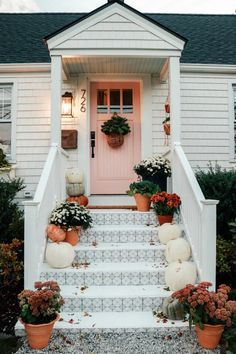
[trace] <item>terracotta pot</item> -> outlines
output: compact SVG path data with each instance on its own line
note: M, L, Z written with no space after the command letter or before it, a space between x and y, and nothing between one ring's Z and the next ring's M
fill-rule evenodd
M166 135L170 135L171 129L170 123L164 123L163 126L164 131Z
M60 316L58 314L56 318L56 319L48 323L42 324L31 324L25 323L21 320L20 320L23 325L24 325L27 336L29 346L33 349L41 349L45 348L48 344L52 331L54 325L57 320L59 320Z
M157 215L158 220L160 225L164 224L165 223L171 223L173 219L173 215Z
M142 195L142 194L137 193L133 195L135 196L134 197L136 202L137 208L138 211L142 212L146 212L150 210L151 200L150 200L151 198L146 195Z
M67 242L71 244L73 246L77 245L77 244L79 240L79 236L81 228L80 227L78 228L73 228L72 230L68 231L66 231L66 235L65 242Z
M209 349L215 349L218 345L220 341L221 337L221 336L224 330L224 325L212 325L204 324L204 328L202 331L198 325L195 326L196 331L198 339L199 344L204 348Z
M124 141L124 136L121 134L109 134L111 135L107 135L107 141L109 146L113 148L117 148L123 145Z

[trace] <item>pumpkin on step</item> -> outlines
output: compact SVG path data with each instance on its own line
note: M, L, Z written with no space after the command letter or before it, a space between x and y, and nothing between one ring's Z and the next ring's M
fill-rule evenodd
M66 191L69 196L78 196L83 194L84 192L84 188L82 183L70 183L66 185Z
M72 245L66 242L60 242L58 243L51 243L47 245L46 252L46 260L49 265L53 268L66 268L71 266L75 256L75 253Z
M49 239L50 239L54 242L60 242L64 240L66 236L66 231L63 230L60 226L53 224L49 224L46 229L46 233Z
M170 289L171 291L175 291L179 290L183 288L188 284L193 284L193 286L196 282L197 276L196 268L195 265L191 262L183 261L185 262L177 261L169 264L165 271L165 280L166 284Z
M178 238L174 240L170 240L167 244L165 252L165 255L166 259L169 263L172 262L180 260L181 261L188 261L190 257L191 253L190 245L189 244L185 239L181 238Z
M162 311L163 313L168 319L173 320L183 320L185 316L184 315L184 311L183 306L179 301L178 299L175 299L171 297L164 299L164 301L162 307Z
M182 234L182 230L181 229L178 225L169 223L165 223L158 228L158 235L159 239L162 244L166 244L171 240L179 238Z
M87 197L84 195L79 195L81 196L71 197L67 198L66 200L69 202L73 202L78 203L83 206L87 206L89 201Z
M76 184L79 183L77 184L82 184L83 182L83 174L78 170L80 169L74 168L69 168L68 170L67 168L66 175L66 179L68 183Z

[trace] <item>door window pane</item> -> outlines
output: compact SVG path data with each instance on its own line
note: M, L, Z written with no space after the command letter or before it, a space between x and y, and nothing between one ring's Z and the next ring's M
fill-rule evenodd
M123 113L133 113L133 93L132 89L124 89L123 92Z
M107 90L98 90L97 93L97 113L108 113L108 107L107 94Z
M120 111L120 90L117 90L113 89L115 90L110 90L110 113L116 113L114 112L119 113Z

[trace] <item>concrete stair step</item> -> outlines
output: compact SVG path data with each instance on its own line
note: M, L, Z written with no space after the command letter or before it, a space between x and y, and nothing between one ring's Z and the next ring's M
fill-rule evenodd
M88 265L77 264L77 267L70 267L63 269L52 269L46 262L41 266L40 273L40 279L43 281L55 279L60 285L84 285L88 286L95 285L99 286L104 285L161 285L165 284L164 276L165 266L152 262L153 263L148 262L144 263L140 262L138 263L92 263Z
M130 210L122 210L114 209L116 210L106 209L100 209L96 210L90 210L93 221L93 224L96 225L121 225L119 224L126 225L147 225L145 224L151 225L149 224L156 225L157 223L157 219L155 213L151 211L152 212L141 212Z
M158 228L154 225L147 226L145 225L124 225L120 224L119 226L115 225L96 225L90 229L82 233L80 239L79 243L92 243L93 241L102 242L109 242L107 243L115 242L119 243L134 242L150 242L151 240L156 241L158 240L157 232Z
M92 312L115 312L138 311L149 311L155 310L161 306L164 298L170 296L171 292L165 290L163 286L146 285L138 286L92 286L85 288L82 286L71 286L65 285L61 287L61 292L65 302L63 309L64 312L76 311L77 312L83 311Z
M107 263L112 262L153 262L158 262L163 265L166 263L164 253L165 247L159 243L154 244L154 242L150 243L147 242L143 243L108 243L78 244L75 249L76 254L75 258L75 262L89 262L89 263L93 262L98 263L103 262Z

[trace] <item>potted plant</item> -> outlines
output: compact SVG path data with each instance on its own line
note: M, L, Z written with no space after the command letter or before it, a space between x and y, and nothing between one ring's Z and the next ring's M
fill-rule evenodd
M65 303L60 293L60 288L56 281L48 281L46 282L35 282L35 290L24 290L18 295L20 310L20 320L24 326L27 334L28 342L31 348L36 349L41 349L47 346L49 341L54 324L59 318L60 307Z
M164 192L160 192L162 193L156 193L152 195L151 200L153 204L154 211L156 212L160 226L161 225L165 223L169 223L172 222L173 217L174 213L178 213L181 204L181 200L179 196L176 194L171 194Z
M128 195L133 196L134 196L136 203L138 212L139 211L144 212L149 211L151 203L151 197L154 193L158 191L158 186L155 184L149 181L138 181L140 182L135 182L131 183L129 187L129 191L127 191Z
M192 324L196 325L195 329L197 334L198 340L201 346L208 349L215 349L219 343L222 334L224 330L224 326L231 326L233 316L236 312L236 301L229 300L228 294L231 290L229 286L224 285L220 285L217 291L209 291L208 289L212 284L208 282L202 282L197 285L188 284L184 288L173 293L172 297L177 299L183 305L185 313L189 315L189 324L191 329Z
M143 160L139 163L134 166L134 170L136 174L144 180L148 180L159 185L161 191L166 191L167 181L167 177L171 177L171 168L170 161L166 158L163 157L159 155L155 155L151 157Z
M164 121L162 122L163 126L163 127L165 134L169 136L170 134L171 127L170 122L170 117L166 117Z
M65 241L71 243L74 247L77 243L79 238L79 232L81 229L85 230L92 226L92 218L87 208L76 203L72 202L66 202L62 202L59 206L55 208L52 212L49 220L50 224L60 225L59 226L66 231L66 236Z
M117 113L113 113L115 114L101 126L101 131L107 136L107 140L110 147L115 148L116 148L122 145L124 141L124 135L127 135L131 130L127 119L123 117L117 115Z

